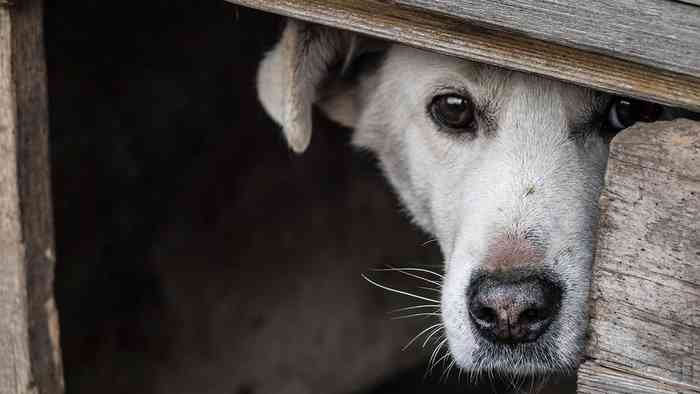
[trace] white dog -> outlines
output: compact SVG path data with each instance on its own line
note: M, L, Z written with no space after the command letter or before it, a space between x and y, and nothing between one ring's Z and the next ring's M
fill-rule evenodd
M279 43L261 63L258 78L259 96L267 112L282 126L289 145L295 152L303 152L310 142L312 105L317 103L330 118L354 129L353 145L375 152L384 172L415 222L437 239L445 258L445 272L439 306L442 322L449 353L459 368L474 371L492 371L525 374L568 371L577 367L584 343L598 198L601 191L608 152L608 132L622 129L643 115L658 116L657 108L562 82L374 40L347 32L290 21Z

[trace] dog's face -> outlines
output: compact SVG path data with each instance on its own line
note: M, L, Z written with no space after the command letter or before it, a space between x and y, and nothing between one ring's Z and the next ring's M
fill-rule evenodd
M354 143L376 152L385 172L418 224L436 237L445 257L445 278L442 289L441 312L452 356L460 367L530 372L575 367L583 344L598 198L606 165L607 145L600 133L609 97L577 86L403 47L392 47L371 85L375 87L368 95L355 130Z
M282 125L292 149L302 152L308 144L311 130L311 103L319 104L330 117L354 129L354 144L377 154L384 172L417 224L436 237L445 257L445 274L441 296L441 314L449 349L457 365L466 369L516 372L524 374L568 370L576 366L583 347L598 201L606 165L607 145L603 134L612 97L582 87L396 45L389 46L370 62L361 48L364 39L349 34L292 22L278 45L262 63L258 80L261 99L268 112Z

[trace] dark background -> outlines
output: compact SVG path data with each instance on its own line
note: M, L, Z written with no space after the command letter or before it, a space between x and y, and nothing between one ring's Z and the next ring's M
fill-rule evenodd
M312 281L320 261L366 260L362 270L348 264L333 270L347 276L316 279L330 286L347 286L352 295L370 293L358 274L373 266L400 265L410 259L426 264L440 262L435 245L422 246L429 238L410 225L369 155L355 152L348 146L349 132L318 118L311 151L299 158L289 153L277 128L262 111L255 97L254 73L263 53L273 45L284 23L281 18L217 1L155 1L144 2L46 1L45 29L49 82L52 170L57 250L56 293L60 315L67 393L225 392L251 394L264 385L265 375L292 373L263 368L281 351L273 345L257 347L258 361L249 359L252 377L245 381L238 343L273 324L264 311L280 299L292 299L299 284L288 278L297 275ZM478 392L462 381L440 379L440 372L426 377L424 359L430 352L396 355L395 371L374 377L360 387L348 387L348 393ZM387 320L387 338L396 327L398 340L405 344L406 327L390 322L385 313L393 304L377 289L361 305L373 305L366 315ZM339 322L351 306L320 302L318 311L308 302L293 314L307 320L337 310ZM481 383L482 392L506 392L506 383ZM346 368L341 358L327 361L335 370ZM314 379L319 370L299 372L300 379ZM240 305L259 305L261 313L252 315ZM366 344L373 332L357 339ZM300 356L297 364L313 363Z

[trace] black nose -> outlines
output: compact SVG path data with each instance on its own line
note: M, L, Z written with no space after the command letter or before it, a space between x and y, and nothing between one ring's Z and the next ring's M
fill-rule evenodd
M544 333L558 312L561 299L561 290L556 284L546 278L535 276L522 276L515 278L505 275L485 274L471 284L468 294L469 298L469 312L472 321L481 335L488 340L494 342L515 344L534 341Z

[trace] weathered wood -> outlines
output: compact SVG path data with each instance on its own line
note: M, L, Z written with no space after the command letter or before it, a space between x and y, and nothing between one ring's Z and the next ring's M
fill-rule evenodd
M395 0L394 4L425 12L435 12L446 15L471 23L523 34L527 36L608 55L671 71L692 75L700 75L700 8L671 0L451 0L436 1L431 0Z
M406 7L394 1L390 2L373 0L226 0L234 3L309 21L354 31L438 52L522 71L530 72L579 84L612 93L644 99L700 111L700 72L691 76L587 50L578 49L539 39L483 27L477 27L472 19L462 18L454 12L452 16L441 13L428 12L428 1L423 9ZM685 16L679 21L668 21L669 25L681 23L687 31L676 31L680 36L691 38L700 33L700 8L680 3L675 3L673 14L684 10ZM682 46L683 50L670 57L689 59L690 64L700 65L696 51L690 47ZM431 2L430 9L446 7L447 2ZM588 10L595 7L587 2L578 2ZM497 20L504 27L508 27L510 20ZM481 8L498 8L492 3ZM574 45L569 41L559 40L566 45ZM553 40L557 37L539 37ZM539 25L549 25L541 20ZM602 25L594 27L603 31ZM700 46L700 38L695 43Z
M606 394L610 393L621 394L677 394L681 393L696 394L700 392L694 387L674 382L665 381L661 379L652 379L651 377L637 374L635 370L621 368L615 365L601 364L594 361L588 361L579 368L578 375L578 393L597 394Z
M671 392L676 393L700 393L700 123L687 120L639 125L624 131L612 142L605 189L601 198L601 218L593 277L590 337L587 354L590 359L584 363L579 374L579 393Z
M49 178L47 94L42 35L42 2L38 0L27 0L9 7L0 7L0 393L31 393L54 394L63 392L57 313L52 293L54 254Z

